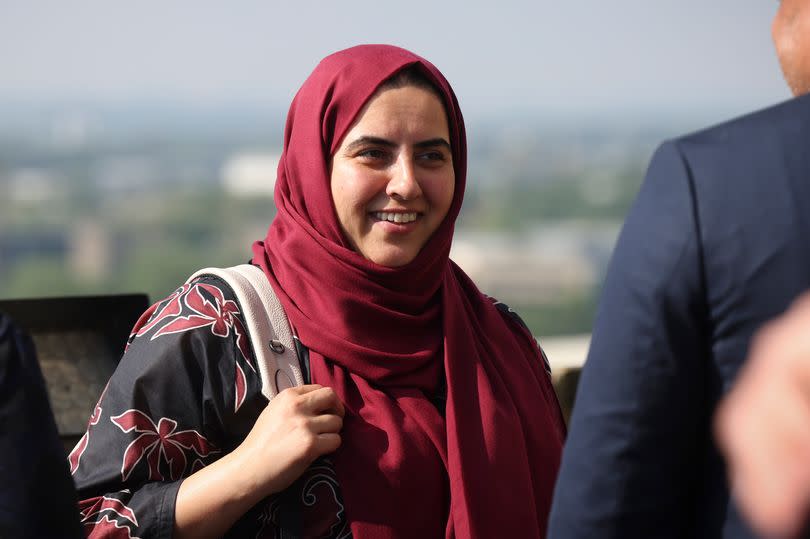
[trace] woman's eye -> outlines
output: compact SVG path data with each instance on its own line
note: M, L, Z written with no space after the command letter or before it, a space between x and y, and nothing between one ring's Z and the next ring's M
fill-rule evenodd
M445 154L439 151L428 151L422 153L418 156L421 160L429 162L443 162L445 159Z
M387 154L383 150L375 149L367 149L358 153L358 157L370 160L381 160L386 158Z

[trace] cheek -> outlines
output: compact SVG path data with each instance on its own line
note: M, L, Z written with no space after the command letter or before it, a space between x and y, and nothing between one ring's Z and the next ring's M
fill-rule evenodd
M352 206L351 191L345 175L337 168L332 172L331 183L331 187L332 199L339 223L344 232L347 233L351 230L351 218L350 220Z
M352 170L336 170L332 177L331 186L332 196L338 215L344 226L348 224L346 220L352 216L366 211L365 207L373 197L373 184L367 177Z
M451 174L439 178L431 184L430 193L432 203L435 208L440 210L442 218L446 215L452 203L455 189L455 177Z

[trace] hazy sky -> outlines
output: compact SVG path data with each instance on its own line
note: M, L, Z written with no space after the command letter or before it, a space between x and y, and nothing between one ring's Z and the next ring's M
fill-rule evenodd
M433 61L454 85L464 110L558 112L649 111L676 114L678 110L711 109L734 112L763 106L788 97L770 41L770 21L779 3L772 0L631 0L452 2L418 0L395 2L289 0L277 1L142 0L126 2L111 0L0 0L0 99L67 99L120 101L132 99L175 100L194 103L249 102L285 106L308 73L324 54L358 43L385 42L407 47Z

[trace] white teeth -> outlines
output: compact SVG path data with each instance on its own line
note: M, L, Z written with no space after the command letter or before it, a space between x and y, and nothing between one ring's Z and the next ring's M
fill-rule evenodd
M415 212L404 213L384 212L374 212L374 216L378 219L396 223L409 223L415 221L417 217L417 213Z

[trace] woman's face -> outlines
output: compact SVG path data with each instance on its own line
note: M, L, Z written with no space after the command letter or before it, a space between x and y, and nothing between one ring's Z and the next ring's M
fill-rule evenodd
M331 192L341 228L354 249L368 259L383 266L396 267L411 262L442 222L452 203L455 185L455 179L446 114L441 100L429 90L411 86L389 89L376 94L366 105L343 139L331 162Z

